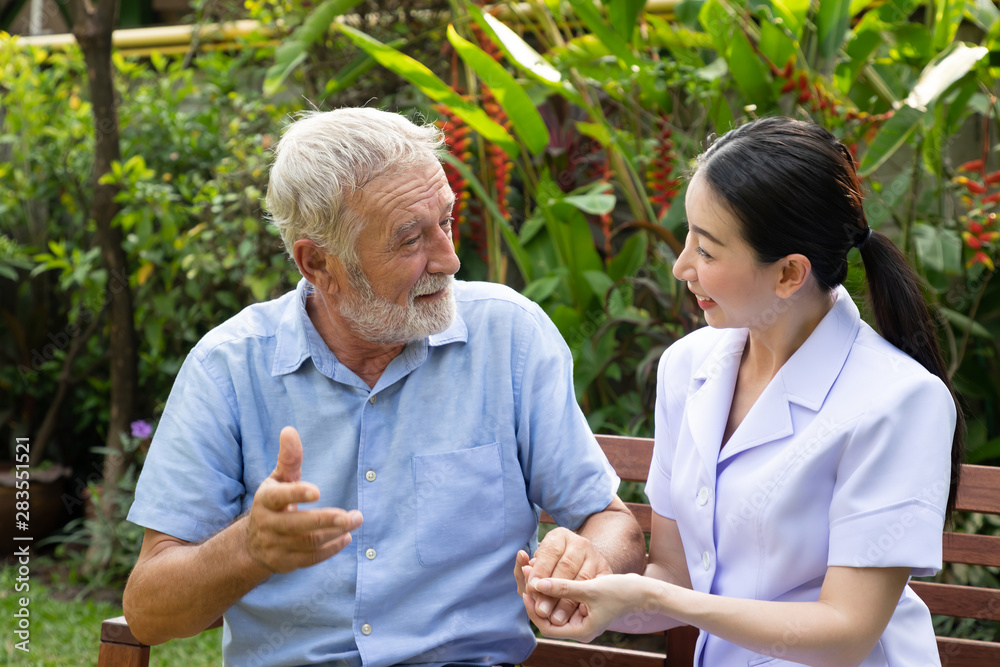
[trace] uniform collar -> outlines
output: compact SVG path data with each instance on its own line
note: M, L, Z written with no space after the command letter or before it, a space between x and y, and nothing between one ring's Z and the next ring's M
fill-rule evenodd
M860 327L860 313L846 290L841 285L835 292L836 302L809 337L781 368L765 389L720 455L720 448L732 401L740 361L748 333L746 329L733 329L725 333L693 375L687 405L688 421L692 436L707 467L713 471L718 462L750 448L793 434L790 404L794 403L814 411L819 410L843 367Z

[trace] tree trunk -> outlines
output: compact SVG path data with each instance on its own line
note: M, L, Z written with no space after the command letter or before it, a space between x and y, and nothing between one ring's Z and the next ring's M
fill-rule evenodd
M133 415L137 378L136 348L133 309L121 228L111 226L119 207L114 200L118 186L99 183L100 178L111 171L111 164L121 158L118 118L111 60L113 31L118 19L119 0L70 0L68 7L73 20L73 32L85 59L93 109L95 133L95 156L92 175L93 197L90 204L89 217L96 223L96 238L108 277L105 299L109 308L111 358L110 362L111 400L106 446L111 453L105 456L103 469L104 491L100 510L107 520L113 519L117 483L123 471L123 462L121 434L127 432Z

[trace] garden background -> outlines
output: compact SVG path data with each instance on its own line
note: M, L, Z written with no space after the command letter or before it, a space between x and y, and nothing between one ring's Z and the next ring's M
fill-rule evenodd
M574 355L576 392L594 431L651 436L655 365L665 347L704 322L686 290L670 274L682 242L685 171L710 138L749 118L780 114L822 123L851 148L866 186L868 223L897 241L919 273L969 425L968 463L1000 464L1000 288L993 278L1000 255L1000 158L997 154L1000 11L990 0L719 0L649 1L538 0L485 6L464 0L195 1L184 43L156 48L112 48L111 28L143 14L139 0L60 1L57 6L82 46L40 46L4 33L0 41L0 461L15 462L17 437L31 440L33 531L51 533L35 552L36 653L23 657L7 636L0 655L20 664L65 664L95 654L99 619L120 613L120 591L141 543L141 530L123 521L151 434L183 357L204 333L249 304L275 297L293 287L298 275L261 211L271 148L296 110L369 104L440 123L449 139L446 173L458 197L456 240L464 279L506 282L543 306L565 337ZM997 572L953 566L938 577L997 587ZM998 637L998 625L969 621L940 630L977 638ZM1000 534L1000 526L976 514L959 518L963 530ZM51 526L43 526L42 481L53 479ZM14 570L4 568L0 602L13 609ZM863 273L854 261L847 286L863 304ZM193 644L218 662L217 631ZM3 550L12 544L12 513L2 516ZM161 664L191 660L166 653ZM642 500L641 488L629 488L629 500Z

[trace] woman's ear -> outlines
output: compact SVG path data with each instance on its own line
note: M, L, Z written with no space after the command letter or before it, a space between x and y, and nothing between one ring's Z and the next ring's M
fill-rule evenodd
M292 252L293 258L300 272L317 290L327 293L336 293L339 289L343 272L341 262L334 256L326 252L309 239L300 239L293 243Z
M780 260L781 269L776 286L776 294L781 298L789 298L805 285L811 273L811 262L807 257L801 254L791 254Z

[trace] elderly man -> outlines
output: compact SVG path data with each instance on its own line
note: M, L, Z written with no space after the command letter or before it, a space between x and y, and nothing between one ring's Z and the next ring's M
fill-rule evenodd
M417 126L399 115L366 108L302 114L278 143L266 201L270 215L303 277L294 293L250 307L205 336L186 359L167 403L138 485L129 520L146 527L142 550L125 592L124 611L135 636L148 644L196 634L224 613L224 656L230 665L493 665L520 662L535 646L512 570L534 546L540 507L566 526L549 533L535 552L534 573L583 578L642 569L644 541L636 523L616 494L617 482L573 397L570 354L555 328L536 305L500 285L457 282L451 213L454 198L437 157L442 138L434 126ZM570 601L541 600L541 607L559 624L577 609Z

